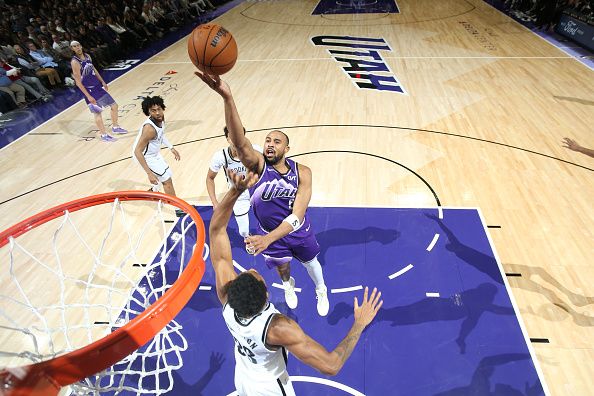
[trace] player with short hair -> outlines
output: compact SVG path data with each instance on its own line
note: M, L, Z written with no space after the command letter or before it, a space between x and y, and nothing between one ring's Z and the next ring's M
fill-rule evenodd
M266 136L263 153L256 151L243 132L243 127L229 86L217 76L211 76L198 72L194 73L224 98L225 117L230 139L235 146L239 157L246 168L259 175L259 180L250 190L252 209L259 223L258 234L246 238L247 247L257 254L262 253L269 268L276 268L282 280L285 293L285 301L290 309L296 308L298 300L295 290L295 281L290 272L290 262L294 256L303 264L316 287L317 308L319 315L326 316L329 310L329 303L321 265L317 258L320 248L306 212L312 193L312 174L310 168L285 157L290 148L288 135L276 129Z
M112 142L116 140L113 136L106 132L104 123L101 115L103 108L109 106L111 111L112 126L111 131L116 134L124 134L128 131L118 125L118 105L108 92L108 87L93 64L90 55L84 53L81 44L77 41L73 41L69 44L74 53L71 61L72 73L76 84L82 93L90 111L93 115L100 134L100 140L108 142Z
M368 287L365 288L361 307L356 296L354 300L354 322L352 328L334 350L330 352L304 332L302 328L293 320L279 312L269 300L267 288L263 277L254 269L237 274L232 263L232 253L227 228L234 204L243 191L255 184L258 178L257 174L248 171L245 177L228 172L233 183L230 189L214 212L209 228L210 248L211 261L215 272L217 296L223 305L223 318L235 341L235 385L239 396L295 395L287 370L287 351L304 363L326 375L335 375L339 372L357 344L363 331L376 315L383 303L381 293L374 288L368 299Z
M213 210L217 208L218 202L216 195L214 179L215 179L220 169L223 168L229 188L231 182L227 175L227 169L244 176L247 173L245 167L239 159L236 149L229 137L228 127L224 127L224 134L229 146L214 153L211 159L210 167L207 174L206 181L207 191L213 206ZM238 225L240 235L245 238L249 236L249 220L250 198L249 191L245 190L236 202L233 209L235 218ZM262 148L256 145L252 145L256 151L262 152Z
M176 195L172 179L172 173L170 168L164 159L160 152L162 144L169 148L174 156L175 160L180 161L180 154L169 141L165 135L165 121L164 112L166 107L163 100L160 96L149 97L149 96L144 98L141 105L144 114L148 116L140 128L133 146L133 156L147 174L149 181L152 186L151 190L158 190L158 185L162 184L165 193L174 196ZM184 213L179 210L175 210L178 216Z

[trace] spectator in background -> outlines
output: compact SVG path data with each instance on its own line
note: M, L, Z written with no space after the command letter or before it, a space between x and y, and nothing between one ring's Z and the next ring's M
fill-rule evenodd
M52 48L60 54L63 58L67 59L71 59L71 58L73 54L68 41L63 39L57 34L52 34Z
M39 78L47 78L50 86L54 88L58 87L62 82L59 74L56 69L51 68L47 68L41 67L40 63L33 58L28 54L25 51L19 44L15 44L14 47L16 54L16 58L19 64Z
M123 26L119 23L114 20L111 16L107 16L106 19L107 26L114 32L115 32L119 40L122 44L125 50L130 51L128 50L136 49L140 48L146 40L142 38L135 33L129 31Z
M26 107L25 90L22 86L15 83L11 80L7 74L7 72L4 68L0 68L0 90L10 95L11 98L16 105L20 108Z
M60 19L56 19L55 22L55 27L56 31L61 33L65 33L66 31L61 20Z
M136 33L140 37L144 40L153 35L147 26L145 26L144 21L138 14L138 13L131 9L129 9L124 12L123 24L124 23L125 28Z
M40 66L44 68L50 68L57 69L62 79L66 79L67 77L71 77L72 73L71 67L64 62L62 62L58 59L54 59L52 55L48 54L45 50L38 48L35 43L29 42L27 46L30 52L29 53L32 58L39 62Z
M566 137L563 141L564 146L563 147L567 148L573 151L579 152L591 157L594 157L594 149L589 149L584 147L579 144L574 140Z
M107 50L107 45L103 45L101 41L97 39L97 36L90 34L86 26L80 25L78 29L77 41L79 41L84 48L90 53L92 57L100 68L107 68L111 62L113 58L110 58L109 52Z
M6 59L2 56L0 56L0 67L3 68L10 80L21 86L34 97L39 100L40 99L46 102L52 99L52 96L47 88L45 88L37 77L31 77L22 75L20 69L8 64ZM34 85L37 88L33 88Z
M128 46L123 44L121 39L119 35L109 26L105 24L105 19L102 17L97 20L97 24L95 28L96 31L104 42L107 43L112 51L118 58L123 56L125 51L128 49Z
M0 91L0 115L1 115L10 111L17 109L18 107L14 100L12 99L11 95L1 90Z
M41 25L40 28L40 37L41 35L42 39L44 38L50 38L52 33L49 31L46 25Z

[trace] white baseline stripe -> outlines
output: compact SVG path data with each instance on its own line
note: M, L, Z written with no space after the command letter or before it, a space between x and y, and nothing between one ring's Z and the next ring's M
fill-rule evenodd
M437 241L439 238L440 234L435 234L433 238L433 239L429 245L426 249L427 251L431 251L435 245Z
M207 291L212 290L212 286L208 286L207 285L203 286L199 286L199 290L205 290Z
M278 288L284 290L284 289L283 285L277 284L278 283L273 283L272 286L276 288ZM301 288L298 288L296 287L294 288L295 292L300 292L302 291Z
M331 293L341 293L359 290L363 289L364 288L360 285L352 287L344 288L331 289Z
M426 297L440 297L440 293L434 292L427 292L426 295Z
M439 206L438 209L438 215L439 219L443 219L443 210L441 206Z
M388 276L389 279L391 280L403 274L413 268L413 266L414 265L410 264L408 265L402 269Z

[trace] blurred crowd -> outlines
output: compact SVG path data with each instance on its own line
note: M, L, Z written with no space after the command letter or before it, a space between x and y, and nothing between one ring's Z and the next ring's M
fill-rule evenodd
M71 67L72 51L69 43L74 40L81 43L85 52L90 54L97 69L103 69L114 61L146 46L166 34L192 22L200 15L225 2L224 0L11 0L0 0L0 114L14 109L26 107L35 103L51 101L53 97L52 91L74 85Z
M594 0L505 0L505 5L508 9L509 13L524 21L531 22L539 29L552 30L559 21L562 13L568 13L586 22L594 25Z

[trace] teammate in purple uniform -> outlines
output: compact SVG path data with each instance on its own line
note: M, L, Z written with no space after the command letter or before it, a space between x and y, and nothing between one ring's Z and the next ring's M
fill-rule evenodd
M259 176L258 182L250 188L251 204L255 215L259 223L258 235L246 237L246 245L257 254L262 253L269 268L276 268L282 280L285 292L285 300L289 308L296 308L298 300L295 290L295 280L290 274L290 263L293 257L302 263L316 286L317 309L320 316L327 316L329 304L322 268L317 258L320 248L306 212L311 196L312 175L310 169L285 157L289 149L289 138L284 132L276 130L271 132L265 137L264 154L256 152L244 134L244 130L231 93L229 86L218 77L213 77L195 72L202 80L223 97L225 106L225 118L230 138L237 150L238 156L246 168Z
M109 94L107 85L93 64L91 58L88 54L84 53L81 44L77 41L72 41L70 45L74 53L71 62L74 80L76 84L83 94L90 111L94 116L95 121L100 133L100 140L110 142L117 140L106 132L101 113L104 107L109 106L111 110L112 126L112 132L116 134L124 134L128 132L125 129L120 127L118 123L118 106L114 99Z

